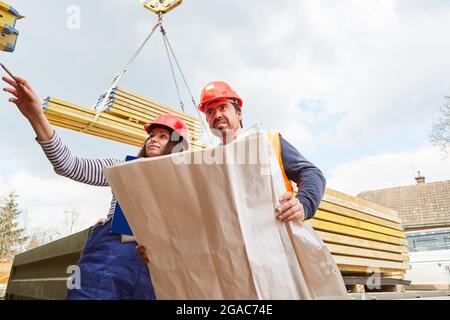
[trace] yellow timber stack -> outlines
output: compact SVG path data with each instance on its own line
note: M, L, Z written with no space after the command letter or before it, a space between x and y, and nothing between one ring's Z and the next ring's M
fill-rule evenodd
M388 283L392 285L383 285L383 290L390 291L404 291L404 286L400 280L405 280L405 272L410 269L406 236L403 228L402 221L397 212L391 209L327 188L324 197L314 218L306 222L314 228L328 247L345 279L353 277L369 277L377 273L382 283ZM353 292L364 292L367 283L359 281L359 288L354 284L351 288Z
M335 256L336 261L340 267L341 271L348 272L368 272L367 267L382 273L403 272L409 268L408 261L408 250L406 236L403 229L402 222L396 211L392 210L358 198L327 188L324 197L314 218L309 222L320 235L323 241L327 243L330 250Z
M169 107L158 104L146 98L120 88L115 88L112 93L108 101L106 110L100 113L96 120L97 110L82 107L56 98L50 98L45 99L43 106L46 116L52 125L124 143L140 147L143 145L148 136L144 129L144 125L162 114L175 114L185 121L190 133L190 145L193 150L202 148L198 141L201 131L201 125L199 119L173 109Z

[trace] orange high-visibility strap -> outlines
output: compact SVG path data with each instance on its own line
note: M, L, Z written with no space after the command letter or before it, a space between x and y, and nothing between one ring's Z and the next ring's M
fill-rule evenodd
M280 138L280 133L278 132L270 132L268 135L269 139L272 144L280 166L286 188L286 190L293 193L294 191L293 187L290 180L289 179L286 175L283 164L282 159L281 147Z

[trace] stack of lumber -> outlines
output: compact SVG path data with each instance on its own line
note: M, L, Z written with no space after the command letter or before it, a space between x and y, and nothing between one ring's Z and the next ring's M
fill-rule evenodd
M46 116L52 125L128 144L141 147L148 136L144 129L144 125L162 114L174 114L180 117L186 124L189 130L190 136L190 145L193 150L202 148L198 141L201 132L199 119L168 107L163 106L145 98L119 88L115 88L107 103L107 108L98 114L96 110L86 108L55 98L50 97L44 100L43 108Z
M4 2L0 1L0 50L8 52L14 52L19 32L15 27L16 25L16 21L23 18L14 8Z
M397 212L358 198L327 188L319 209L314 218L306 223L314 227L331 252L342 273L346 275L381 273L385 277L404 279L405 271L411 268L408 263L408 250L406 236L403 229L402 222Z

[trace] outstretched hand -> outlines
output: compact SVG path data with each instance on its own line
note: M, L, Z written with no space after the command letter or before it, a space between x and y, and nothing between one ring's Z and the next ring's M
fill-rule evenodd
M4 76L6 77L2 77L3 81L10 85L12 87L7 87L2 90L9 93L14 97L9 98L10 102L15 104L22 114L31 124L36 134L38 140L45 141L51 139L54 133L54 129L52 128L45 115L41 106L41 103L37 95L33 90L29 83L24 79L17 76L12 76L11 78Z
M10 78L5 76L2 77L3 81L10 85L11 87L2 88L4 91L10 93L13 97L9 98L9 102L14 103L18 108L23 115L30 121L38 117L43 114L41 103L37 95L33 90L29 83L24 79L17 76Z

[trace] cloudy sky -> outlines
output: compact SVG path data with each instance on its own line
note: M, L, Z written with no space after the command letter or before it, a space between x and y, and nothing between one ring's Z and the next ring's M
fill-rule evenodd
M446 0L287 0L280 2L253 0L185 0L182 6L165 16L164 21L169 37L197 100L202 86L212 80L225 80L232 84L244 100L244 124L262 123L266 128L278 130L326 175L329 187L354 195L362 191L412 184L419 169L426 177L427 182L450 179L450 159L444 160L442 154L428 143L430 128L446 95L450 95L450 43L447 38L450 27L450 3ZM26 18L16 24L20 34L15 53L0 53L2 62L18 75L27 78L41 98L51 96L90 107L150 31L155 21L155 15L142 8L138 0L44 0L38 1L8 0ZM107 188L89 187L57 176L46 160L29 125L2 92L0 96L0 151L0 196L12 187L18 192L21 208L26 211L29 225L36 228L62 227L66 211L75 210L80 213L80 229L90 225L107 214L111 193ZM161 38L158 33L149 43L121 82L121 86L177 108L178 102ZM138 152L136 148L60 129L56 130L76 155L94 158L110 157L119 158ZM194 109L185 91L184 100L188 112L194 114ZM80 28L74 28L74 15L80 11Z

